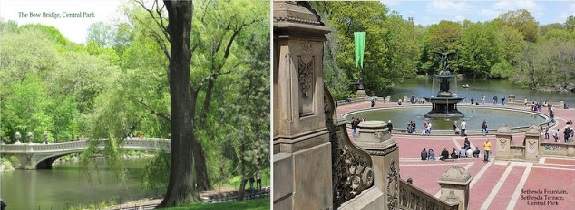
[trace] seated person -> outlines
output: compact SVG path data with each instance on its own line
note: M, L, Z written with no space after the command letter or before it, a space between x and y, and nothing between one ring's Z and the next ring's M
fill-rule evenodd
M480 152L480 151L477 146L476 148L473 152L473 157L478 158L479 158Z
M428 156L426 149L424 148L421 153L421 160L427 160L427 154Z
M444 160L449 158L449 153L447 149L445 148L444 148L441 153L441 155L440 160Z
M465 149L466 150L471 148L470 143L470 142L467 137L465 137L463 149Z
M466 149L462 147L459 151L458 154L459 157L462 158L467 157L466 154L467 149L466 151Z
M428 151L428 160L435 160L435 156L434 151L431 147Z
M458 157L458 153L457 155L456 151L454 147L451 154L451 158L453 159L457 159Z
M470 148L466 150L466 157L470 158L473 157L473 150Z

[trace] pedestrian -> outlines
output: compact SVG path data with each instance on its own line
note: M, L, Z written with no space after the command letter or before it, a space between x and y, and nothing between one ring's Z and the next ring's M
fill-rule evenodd
M388 123L386 125L390 133L392 132L393 128L393 126L391 120L388 120Z
M482 134L485 136L488 132L487 128L488 130L487 124L485 120L484 119L481 126L482 130Z
M569 140L571 132L570 129L572 129L568 126L567 125L564 129L564 141L566 144Z
M493 96L493 104L497 104L497 96Z
M559 136L559 129L555 130L554 129L552 135L553 137L555 142L558 142Z
M505 103L505 99L504 95L501 99L501 100L502 105L506 105L503 103Z
M549 139L550 134L549 133L549 127L546 127L544 132L544 136L546 136L543 138L548 139Z
M457 127L457 121L453 121L453 123L452 127L455 135L457 135L459 133Z
M461 136L467 135L466 134L466 122L464 119L461 123Z
M371 107L374 107L375 105L375 98L372 98L371 101Z
M484 161L489 161L489 157L492 146L491 141L490 143L489 139L486 139L483 145L484 151Z
M427 131L428 135L431 135L432 129L432 124L430 121L427 125L428 127Z
M485 96L482 96L482 104L485 104Z
M471 103L473 106L474 102L474 98L471 99Z

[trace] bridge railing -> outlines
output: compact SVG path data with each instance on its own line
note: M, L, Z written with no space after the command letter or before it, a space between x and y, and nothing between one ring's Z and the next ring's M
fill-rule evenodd
M74 141L58 143L40 144L35 143L31 144L8 144L0 145L0 153L18 153L41 152L47 152L68 150L83 149L87 148L89 145L89 140L77 140L79 141ZM154 149L161 150L170 151L170 139L150 138L129 138L122 141L121 147L128 149ZM102 138L101 143L108 140Z

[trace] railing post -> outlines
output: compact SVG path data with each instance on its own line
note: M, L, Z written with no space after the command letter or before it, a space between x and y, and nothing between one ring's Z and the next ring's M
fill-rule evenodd
M512 159L513 155L511 151L512 134L511 129L507 126L505 126L498 129L495 135L496 138L495 147L497 154L494 159L501 160L508 160Z
M372 160L374 173L373 174L374 184L380 191L385 193L385 196L387 205L381 209L398 209L400 204L399 201L399 155L396 142L391 139L391 135L386 123L382 121L364 121L358 125L360 133L355 141L356 145L366 151L370 156Z
M459 210L467 210L469 201L469 186L472 179L468 171L464 168L460 166L452 166L446 170L438 182L441 187L441 194L440 199L448 203L459 203Z
M539 149L540 135L540 131L538 127L537 126L533 126L526 132L525 137L525 151L524 156L526 160L533 161L537 161L539 158Z

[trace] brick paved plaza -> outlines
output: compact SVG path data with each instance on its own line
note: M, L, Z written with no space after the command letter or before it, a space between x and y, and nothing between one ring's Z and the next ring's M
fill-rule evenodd
M575 203L575 159L564 157L542 157L537 163L527 162L495 161L485 162L481 158L464 158L446 162L442 161L422 161L419 156L423 148L433 148L437 158L444 147L451 152L452 148L460 148L463 143L463 137L455 136L427 136L400 134L393 134L392 138L396 141L399 147L400 165L400 174L402 179L412 178L415 186L432 195L439 196L440 187L437 182L442 174L449 166L456 165L465 167L473 177L470 187L470 196L469 209L542 209L574 209ZM553 128L563 128L568 120L575 120L575 109L562 109L556 108L555 112L558 123ZM366 101L339 106L337 110L338 117L355 110L369 108L370 103ZM485 136L468 136L473 148L478 145L482 151L482 143L487 139L494 143L495 135ZM528 196L534 197L538 195L549 197L542 203L532 199L527 200ZM382 107L399 106L395 103L388 103L378 102L375 108ZM548 190L539 194L529 194L524 190ZM552 190L566 190L568 194L553 194ZM519 133L513 135L513 139L523 139L523 134ZM350 128L348 130L349 137L353 139ZM563 139L562 132L560 132L560 143ZM395 125L395 127L402 127L406 125ZM421 122L415 122L420 126ZM552 200L551 196L557 198Z

